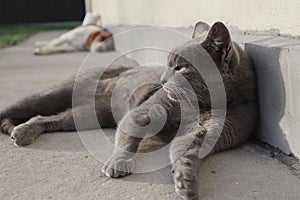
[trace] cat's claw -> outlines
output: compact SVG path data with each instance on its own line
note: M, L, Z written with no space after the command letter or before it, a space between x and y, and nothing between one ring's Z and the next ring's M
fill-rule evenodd
M23 146L31 144L41 133L41 131L37 128L33 127L28 124L21 124L13 128L11 135L11 138L15 146Z
M116 178L126 176L132 173L135 167L135 159L130 157L131 158L121 157L116 157L112 156L111 159L110 159L107 161L102 169L102 171L105 175L109 177Z

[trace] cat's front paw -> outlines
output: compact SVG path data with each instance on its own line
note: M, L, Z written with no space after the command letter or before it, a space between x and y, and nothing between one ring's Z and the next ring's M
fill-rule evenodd
M130 174L134 171L135 165L135 161L134 157L128 156L115 156L113 155L104 165L103 169L102 167L102 171L106 176L110 177L115 178L126 176Z
M197 170L195 170L191 161L187 159L185 160L179 159L175 164L172 171L174 174L175 188L176 192L182 199L187 200L198 200L198 191L199 189L197 177Z
M35 55L41 55L42 53L42 48L41 47L37 47L33 49L35 50L33 51Z
M21 124L13 128L11 135L11 138L14 143L14 145L19 146L23 146L31 144L41 133L42 132L40 128L27 124Z

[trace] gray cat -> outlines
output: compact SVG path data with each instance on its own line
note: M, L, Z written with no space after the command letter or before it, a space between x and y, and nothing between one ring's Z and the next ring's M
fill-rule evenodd
M101 71L88 71L80 75L76 82L76 88L84 92L72 100L72 95L75 77L73 77L62 84L46 91L27 97L9 107L0 113L1 131L10 135L15 145L21 146L30 144L42 133L46 132L83 130L98 128L98 123L90 119L95 111L98 121L102 127L114 127L118 124L115 141L116 147L110 158L101 170L109 177L120 177L128 175L133 172L135 165L135 155L143 138L152 136L155 131L155 136L166 142L171 142L170 151L170 158L172 162L176 193L185 200L198 199L199 186L197 177L199 164L203 157L200 156L200 150L209 130L222 130L221 134L209 154L234 147L243 143L255 131L257 116L256 93L256 81L253 65L249 57L236 43L232 41L228 30L223 23L217 22L211 28L200 21L195 27L192 40L178 47L168 56L168 67L134 67L114 66L107 68L99 80ZM192 58L205 58L207 52L217 67L223 81L227 99L224 126L221 122L222 114L218 115L219 104L212 106L211 96L208 85L196 69L182 54L187 55ZM117 81L122 81L122 92L115 96L114 102L122 102L127 98L129 91L133 86L133 79L146 82L151 80L151 84L142 85L129 96L129 112L118 104L112 109L117 110L117 120L112 115L111 100ZM186 111L191 112L190 116L183 123L181 114ZM156 124L160 124L165 114L166 119L161 129L157 131L155 130ZM190 88L178 84L182 78L187 81ZM98 80L96 94L91 86ZM95 105L91 107L90 98L95 98ZM183 134L175 136L180 127ZM150 110L152 106L157 104L161 107ZM78 125L74 123L75 118L79 121L84 121ZM200 67L205 67L205 61L199 63ZM206 39L200 38L207 32ZM188 101L187 95L191 97Z

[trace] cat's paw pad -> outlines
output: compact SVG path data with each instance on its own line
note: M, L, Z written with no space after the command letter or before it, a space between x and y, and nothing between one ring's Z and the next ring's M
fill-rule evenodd
M2 133L10 135L12 131L15 126L11 120L9 119L5 119L1 122L0 129Z
M13 128L11 135L11 138L14 143L14 145L19 146L23 146L31 144L41 133L41 131L39 128L31 126L28 124L21 124Z
M172 170L174 174L175 186L176 193L183 199L186 200L197 200L198 198L198 193L199 187L198 189L197 173L194 169L186 165L178 165Z
M116 178L126 176L132 173L135 167L135 162L134 158L118 157L116 158L112 157L112 158L108 160L102 169L102 171L105 175L109 177Z

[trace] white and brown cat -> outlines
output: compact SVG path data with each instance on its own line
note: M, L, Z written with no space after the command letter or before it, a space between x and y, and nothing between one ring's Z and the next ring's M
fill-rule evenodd
M34 46L34 55L41 55L66 52L81 51L87 50L85 51L98 52L109 51L114 49L114 46L112 38L112 34L106 29L104 29L96 25L86 25L82 26L79 26L70 31L69 31L50 41L44 41L36 42Z

